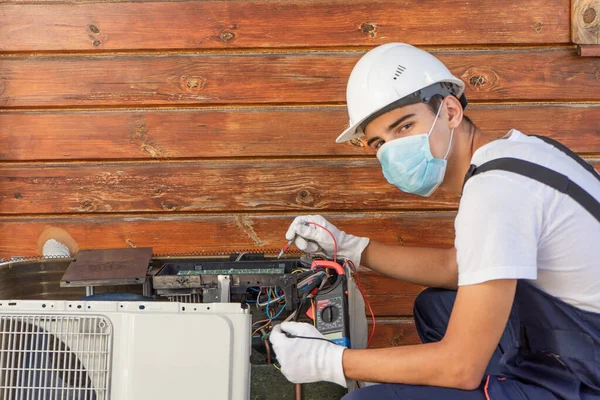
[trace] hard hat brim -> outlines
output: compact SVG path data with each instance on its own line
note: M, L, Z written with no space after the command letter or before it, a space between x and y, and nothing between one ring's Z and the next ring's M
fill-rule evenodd
M356 123L352 125L340 134L336 139L336 143L342 143L365 136L362 125L366 125L379 116L388 112L405 106L422 102L428 102L431 97L438 94L444 97L452 95L458 98L464 110L467 106L468 102L464 93L464 83L457 79L437 82L399 99L392 103L372 113ZM448 83L456 85L454 90L447 85Z
M363 122L366 118L364 120L357 122L359 123L354 124L341 133L336 139L336 143L343 143L366 136L363 132L358 129Z

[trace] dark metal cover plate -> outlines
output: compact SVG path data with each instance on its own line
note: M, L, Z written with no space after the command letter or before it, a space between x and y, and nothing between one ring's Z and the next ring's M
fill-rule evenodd
M61 287L73 287L115 285L144 284L148 269L152 256L152 248L126 248L120 249L82 250L77 253L74 261L71 262L61 280Z

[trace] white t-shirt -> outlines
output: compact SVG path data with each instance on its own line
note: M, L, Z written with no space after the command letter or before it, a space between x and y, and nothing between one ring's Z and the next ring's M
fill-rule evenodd
M532 179L511 172L494 170L470 178L464 188L455 225L456 236L455 241L459 274L459 286L475 284L497 279L528 279L547 293L583 310L600 312L600 223L575 201L568 196ZM505 157L519 158L544 166L567 176L594 197L600 200L600 182L581 166L559 150L536 138L512 129L505 138L491 142L476 150L472 158L472 163L478 166L490 160Z

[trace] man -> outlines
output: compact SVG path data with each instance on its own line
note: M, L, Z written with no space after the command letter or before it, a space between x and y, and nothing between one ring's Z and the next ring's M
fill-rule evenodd
M331 381L345 386L347 379L381 383L349 393L344 399L600 399L600 176L567 149L544 138L528 136L513 129L500 141L484 134L465 115L464 84L433 56L406 44L390 43L371 50L357 63L349 79L347 93L350 126L336 141L341 142L364 136L369 146L376 150L386 180L405 192L429 197L436 189L462 195L455 224L455 249L410 248L387 245L341 232L321 216L297 217L286 234L301 250L333 252L333 241L323 229L306 221L313 221L329 229L336 238L339 256L394 278L435 288L425 290L415 301L415 323L424 344L382 349L347 349L322 340L301 339L294 336L323 338L310 324L284 323L276 327L270 336L284 375L293 382Z

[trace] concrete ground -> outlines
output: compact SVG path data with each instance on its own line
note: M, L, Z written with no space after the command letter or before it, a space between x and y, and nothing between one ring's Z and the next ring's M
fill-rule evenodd
M251 400L295 400L295 385L291 383L272 365L265 364L265 356L254 350L250 359L252 368L251 383ZM320 383L302 384L303 393L302 400L339 400L346 394L346 390L337 384L321 382Z
M295 390L294 384L290 383L278 370L271 365L252 365L251 392L250 400L294 400ZM302 400L338 400L346 394L346 390L338 385L329 383L302 384L303 393Z

